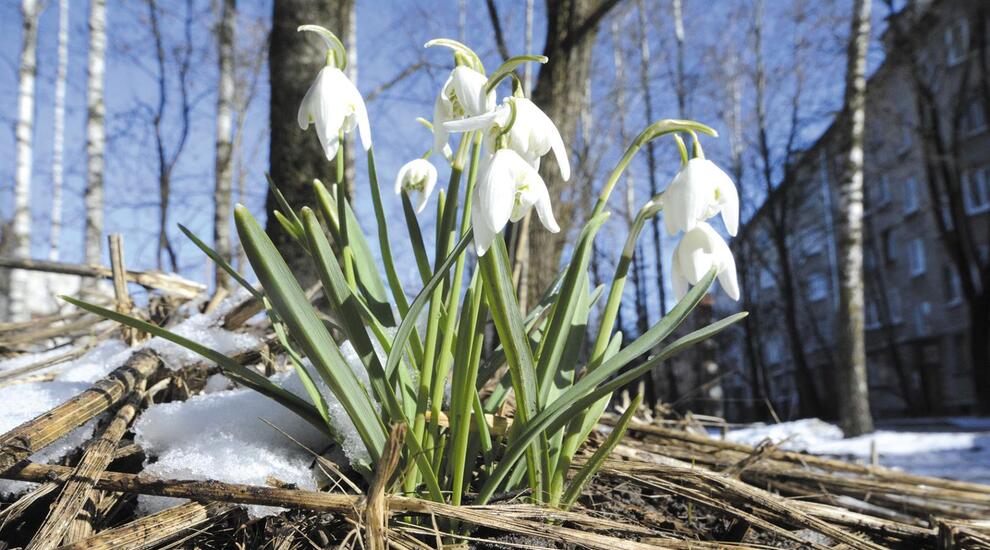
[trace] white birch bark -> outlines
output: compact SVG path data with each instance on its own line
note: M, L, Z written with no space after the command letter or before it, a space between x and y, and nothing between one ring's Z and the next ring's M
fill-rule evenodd
M86 212L85 237L85 262L91 264L102 264L102 256L104 191L105 111L103 92L104 88L106 37L106 0L91 0L89 18L89 50L87 66L87 122L86 133L87 179L84 202Z
M234 94L234 26L236 15L236 0L223 0L217 34L219 71L219 77L217 97L215 178L214 202L215 206L214 233L214 246L219 255L228 262L232 261L232 253L230 229L230 221L232 206L232 117ZM222 267L215 265L215 279L217 288L227 288L231 284L228 275Z
M15 257L29 258L31 253L31 212L30 205L33 153L34 96L37 67L37 38L39 7L37 0L23 0L21 5L22 17L22 46L19 59L17 118L15 129L16 154L15 161L14 206L12 233L13 237L13 253ZM28 272L13 269L9 275L9 320L14 321L24 320L28 316L26 291Z
M49 259L56 261L59 257L59 242L61 237L64 169L63 159L64 155L64 127L67 71L68 65L69 11L69 0L59 0L58 53L58 63L55 86L52 173L52 195Z
M869 403L864 326L863 237L863 177L866 86L866 57L870 39L870 26L871 0L855 0L847 53L846 89L844 103L849 143L843 178L839 186L838 242L840 286L840 311L837 317L840 343L837 353L840 387L838 392L840 425L847 437L857 436L874 430Z

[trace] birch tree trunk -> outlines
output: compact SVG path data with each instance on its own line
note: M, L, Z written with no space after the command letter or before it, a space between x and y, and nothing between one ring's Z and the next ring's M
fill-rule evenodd
M311 184L314 177L331 184L334 180L333 164L328 162L312 129L306 133L298 128L296 117L299 105L309 87L325 63L325 49L322 42L308 33L296 32L299 25L312 23L322 25L336 34L346 43L348 39L346 31L350 12L354 7L353 0L281 0L274 3L272 19L272 29L269 45L270 117L270 174L289 203L296 209L311 202ZM267 224L266 229L297 277L305 284L316 280L315 273L306 254L297 246L274 218L273 211L279 208L273 193L269 192L266 200Z
M105 67L106 33L106 0L91 0L89 18L89 49L87 67L87 127L86 131L87 181L84 200L86 215L85 244L85 262L89 264L99 264L102 260L104 151L105 147L105 111L103 95Z
M837 353L840 386L838 393L840 425L847 437L857 436L874 430L869 403L864 328L863 235L863 172L866 83L866 56L870 38L870 24L871 0L855 0L848 49L844 110L848 118L847 127L849 146L843 177L839 186L839 213L837 227L840 311L837 317L839 342Z
M232 206L232 118L234 94L234 25L236 17L236 0L223 0L217 34L219 71L217 99L215 178L214 202L215 206L214 229L214 247L218 254L228 262L233 261L230 230L230 221ZM216 288L230 288L230 277L223 268L216 264L215 271Z
M30 206L33 153L34 96L37 67L37 35L40 6L36 0L23 0L21 5L22 19L22 44L18 72L18 107L15 131L16 148L14 194L13 237L13 253L15 257L29 258L31 253L31 211ZM21 270L12 270L9 275L9 320L15 321L24 320L28 315L26 289L28 273Z
M68 0L59 0L58 53L58 65L55 85L52 175L52 201L51 222L49 238L50 245L49 254L49 260L59 260L59 244L62 226L63 163L64 143L64 126L67 68L68 64L69 12L69 5Z

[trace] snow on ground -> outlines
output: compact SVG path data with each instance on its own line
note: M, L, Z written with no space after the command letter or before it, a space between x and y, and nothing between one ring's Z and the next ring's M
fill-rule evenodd
M900 469L911 473L984 483L990 483L990 421L983 419L946 418L942 419L918 419L905 423L891 423L890 427L859 437L844 439L841 430L836 426L817 419L807 419L771 425L759 425L731 431L727 435L727 440L755 445L768 438L785 449L868 462L875 444L880 465Z
M119 340L114 339L101 342L77 358L39 370L31 374L48 374L53 376L53 380L18 383L0 387L0 433L4 433L62 403L86 389L92 384L126 362L135 350ZM253 335L227 332L217 327L220 318L235 304L247 295L242 292L228 299L210 315L196 314L171 329L189 338L205 343L224 353L232 354L259 346L259 339ZM33 461L48 463L58 460L91 438L98 419L94 419L31 457ZM156 338L144 345L161 353L170 367L177 368L201 360L199 356ZM26 354L0 362L0 372L21 368L70 352L71 347L58 348ZM0 481L0 494L19 492L29 487L28 483Z
M101 343L77 359L49 369L58 369L56 379L52 381L23 383L0 388L0 433L4 433L26 421L49 410L88 388L91 384L126 361L132 352L123 342L112 340ZM96 418L73 431L40 452L30 457L33 461L45 463L57 460L90 438L96 423ZM0 362L0 372L29 365L51 355L51 351L40 354L34 354ZM20 482L0 481L0 494L19 492L31 485ZM65 353L65 350L59 350L57 354ZM33 358L30 362L23 357Z
M247 297L247 291L242 289L226 299L213 312L206 314L200 313L195 309L189 312L190 316L173 327L169 327L170 331L205 346L227 355L233 355L259 347L262 341L256 336L248 333L226 331L220 327L223 318L232 307ZM202 360L199 355L185 348L156 336L145 345L159 354L163 362L168 367L174 369Z
M320 453L328 443L327 437L305 421L266 397L249 389L234 389L195 396L185 401L154 405L141 414L134 426L135 440L150 458L144 470L145 474L168 479L213 479L226 482L266 485L273 479L307 489L316 489L316 480L310 466L313 461L313 455L264 422L270 422L313 451ZM180 499L141 496L139 500L142 512L151 513L176 504ZM298 391L298 378L294 375L278 374L275 379L291 390ZM278 510L253 505L249 510L252 516L266 515Z

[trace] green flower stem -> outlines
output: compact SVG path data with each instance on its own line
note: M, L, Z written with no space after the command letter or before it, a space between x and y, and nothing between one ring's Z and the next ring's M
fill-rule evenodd
M488 252L479 259L479 266L482 272L483 284L496 329L503 347L511 375L512 386L516 397L517 407L513 431L521 431L538 412L537 399L538 391L534 358L512 285L508 257L504 241L499 234ZM546 459L546 449L543 444L543 438L538 437L525 447L529 482L538 503L544 500L543 465Z
M373 147L369 147L367 154L367 158L369 177L369 185L371 192L373 207L376 219L380 247L387 280L392 291L400 316L404 316L408 310L408 301L395 270L386 220L383 207L378 179Z
M467 314L462 314L459 333L461 337L457 341L456 357L466 359L453 374L450 410L450 423L452 448L448 454L451 473L451 504L460 505L464 487L465 470L467 465L467 453L474 389L473 383L477 375L478 363L471 361L477 326L476 322L481 306L483 292L472 284L468 288L465 300L469 310ZM472 282L477 280L476 274Z
M439 433L439 420L447 376L450 370L454 357L450 352L454 341L457 306L463 279L465 255L461 255L456 261L453 280L449 287L445 289L447 314L444 318L442 330L443 336L438 354L438 366L432 382L431 401L431 416L430 429L435 441ZM472 133L473 152L468 174L460 232L461 238L468 231L470 220L473 190L476 182L480 153L480 134ZM473 278L471 286L475 285L476 278ZM453 240L453 234L449 240Z
M618 444L625 433L631 420L642 402L642 394L638 394L634 398L605 441L596 451L574 478L560 502L562 509L569 510L581 493L583 488L591 478L601 467L606 459Z
M355 274L353 252L352 252L349 238L348 223L346 223L346 208L347 202L346 195L346 191L343 184L338 181L335 187L336 194L337 216L340 221L339 226L339 232L341 239L339 245L341 257L343 261L343 271L348 285L355 293L358 292L358 288Z
M419 388L417 395L416 410L411 437L415 438L423 449L428 453L428 457L432 458L434 449L432 443L427 436L425 413L429 406L436 363L439 322L441 316L443 288L436 288L432 295L428 314L426 338L424 346L423 360L420 365ZM448 210L452 210L455 204L462 171L455 162L451 168L450 180L448 184L449 198L443 206L441 219L446 221ZM448 232L439 231L438 235L434 265L434 271L446 260L448 247L446 237ZM417 481L415 475L407 475L404 484L404 489L410 493L414 490ZM469 141L466 137L462 138L455 158L460 158ZM437 224L442 227L443 221Z
M672 133L679 132L697 131L713 136L717 136L717 132L713 129L698 122L683 120L674 120L664 119L649 126L634 140L610 175L600 194L597 202L592 213L592 217L603 211L610 195L622 174L638 151L648 142L661 136Z
M616 318L621 304L624 288L639 236L646 222L661 211L663 207L663 199L661 194L649 201L641 208L628 234L614 274L605 307L603 311L595 341L586 369L585 374L594 370L602 364L606 349L609 343ZM579 418L574 419L569 425L561 447L550 488L551 500L556 501L562 491L564 480L573 456L583 442L583 428L587 423L587 415L600 415L609 397L605 397L590 408Z
M338 220L345 220L347 191L344 183L345 167L344 151L345 145L345 136L342 129L339 133L338 147L335 158L335 174L338 215ZM344 264L344 273L349 285L357 292L357 286L354 268L353 252L350 247L350 243L348 234L347 223L341 223L341 254Z

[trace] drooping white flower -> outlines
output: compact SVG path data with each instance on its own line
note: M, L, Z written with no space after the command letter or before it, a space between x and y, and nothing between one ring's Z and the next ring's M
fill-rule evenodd
M418 193L419 197L415 212L420 213L425 207L438 179L438 173L434 165L425 159L420 158L411 161L402 166L398 172L395 182L395 192L398 196L404 189L408 194Z
M444 123L456 119L481 115L494 109L496 105L496 95L494 90L486 94L484 89L487 82L487 76L469 67L460 65L454 68L441 90L435 102L433 122L434 140L434 151L440 153L447 144L449 131L444 127Z
M316 79L307 92L300 106L297 117L297 121L301 129L306 130L310 124L315 125L318 137L328 160L332 160L337 153L340 132L349 133L357 126L365 152L372 146L369 120L365 104L358 90L341 70L333 66L325 66L319 73Z
M737 280L735 261L730 248L718 233L706 222L700 221L691 229L687 231L673 252L671 271L673 288L678 299L686 294L690 285L696 285L714 266L718 271L718 282L730 298L737 301L741 295Z
M485 255L495 237L510 220L516 222L526 215L534 206L541 223L549 231L555 233L560 230L553 214L548 191L543 180L534 167L512 149L499 149L484 165L474 192L472 215L475 248L479 256Z
M737 190L730 177L711 161L703 158L693 158L677 173L664 193L664 220L667 231L671 236L680 231L688 231L694 228L698 223L709 219L720 213L728 233L733 236L737 234L739 214L739 199Z
M568 156L559 131L553 122L540 108L527 98L511 96L504 99L502 104L494 111L470 118L445 123L446 130L456 132L478 130L484 130L487 150L494 150L494 139L512 122L507 136L507 145L538 169L541 157L552 151L556 159L562 176L565 181L569 180L570 168ZM511 118L513 107L515 111L515 119Z

